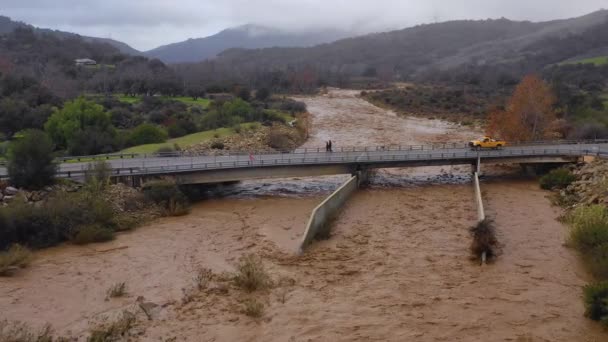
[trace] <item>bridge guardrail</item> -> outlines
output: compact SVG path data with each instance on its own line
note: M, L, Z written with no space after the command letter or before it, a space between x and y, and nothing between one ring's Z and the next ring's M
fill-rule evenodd
M130 153L119 153L96 155L59 157L57 162L84 162L117 159L136 159L191 157L204 156L214 156L214 154L205 154L179 151L174 152L170 152L146 154ZM417 150L426 151L469 148L468 143L433 143L435 144L417 145L390 145L392 144L373 146L350 146L337 147L333 152L356 152L361 153L379 151L413 151ZM570 145L599 144L608 143L608 139L598 139L594 140L564 140L542 141L522 142L508 143L508 147L538 146L545 145ZM272 151L228 151L217 156L242 156L251 154L258 155L273 155L282 152ZM323 148L299 148L283 153L287 155L291 155L317 153L321 153L325 152Z
M478 158L523 157L546 156L577 156L590 155L608 158L608 151L603 151L591 149L570 149L558 148L556 149L512 149L488 151L468 151L446 152L446 150L440 152L428 151L428 153L403 153L406 151L381 151L375 151L358 155L337 153L324 155L310 156L304 155L286 158L283 156L271 159L249 160L217 161L202 162L177 165L167 165L134 167L118 167L112 168L112 176L119 176L164 174L210 170L278 166L296 165L335 164L360 164L390 162L399 162L449 159L469 159L473 160ZM80 169L66 170L60 170L57 175L64 178L73 178L82 177L89 172L83 164Z

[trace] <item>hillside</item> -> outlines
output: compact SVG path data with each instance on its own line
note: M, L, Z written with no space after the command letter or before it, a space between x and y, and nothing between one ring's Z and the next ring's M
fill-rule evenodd
M47 33L62 39L69 38L82 38L84 41L92 43L106 43L118 49L122 53L132 55L139 55L142 53L127 44L122 42L107 38L103 38L83 36L73 33L55 30L34 27L34 26L18 21L14 21L9 18L4 16L0 16L0 34L6 34L11 32L18 28L29 28L38 33Z
M168 63L196 62L215 57L224 50L232 48L245 48L250 49L272 47L305 47L335 41L349 36L349 33L335 30L327 30L314 32L296 33L285 32L277 29L254 25L245 25L239 27L227 29L216 34L205 38L189 39L185 41L159 47L144 53L147 57L156 58Z
M320 80L339 85L339 80L348 77L370 76L396 80L422 80L463 79L468 82L477 80L465 80L471 73L471 69L485 69L482 73L502 73L491 77L495 79L502 78L516 79L525 73L539 71L549 65L604 48L608 47L608 11L604 10L577 18L538 23L513 21L505 19L474 21L456 21L418 26L401 30L341 40L333 43L306 48L269 48L253 50L232 49L222 53L213 65L209 64L207 68L231 73L235 77L267 70L280 71L311 68Z

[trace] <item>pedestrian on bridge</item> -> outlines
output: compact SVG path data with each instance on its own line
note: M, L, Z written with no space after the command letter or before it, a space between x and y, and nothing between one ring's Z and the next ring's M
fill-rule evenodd
M329 146L329 142L327 140L326 143L326 152L329 152L330 148Z
M252 152L250 152L249 155L249 159L250 163L253 163L255 160L255 158Z
M328 143L328 148L329 152L333 152L332 146L332 142L330 139Z

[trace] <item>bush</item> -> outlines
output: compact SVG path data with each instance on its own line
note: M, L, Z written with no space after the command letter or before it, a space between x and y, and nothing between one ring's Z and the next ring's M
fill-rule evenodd
M114 298L123 297L126 293L126 284L125 282L121 282L113 285L107 290L106 295L107 298Z
M110 241L114 239L114 235L113 230L106 228L96 224L92 224L81 227L80 226L72 239L73 244L82 245L93 243Z
M291 138L288 133L276 129L272 129L268 136L268 146L269 146L277 150L283 151L290 150L292 146Z
M492 221L488 219L485 219L470 229L470 232L473 238L473 241L470 248L472 253L476 257L481 259L483 253L485 253L488 259L492 258L496 256L496 250L497 242L494 225Z
M48 247L64 241L77 239L82 242L88 236L95 235L97 241L102 239L99 234L91 234L92 230L89 226L96 225L111 232L116 229L117 225L115 213L109 203L96 193L89 193L84 191L79 193L62 193L45 202L40 206L32 206L19 201L11 202L9 206L0 208L0 248L6 248L9 244L17 243L36 248Z
M0 252L0 276L6 276L10 275L15 271L19 269L27 267L33 258L32 254L30 250L15 243L9 250L4 252Z
M45 326L39 330L35 330L25 323L21 322L9 322L8 320L0 321L0 341L5 342L40 342L67 341L69 339L53 337L53 331L50 325Z
M184 194L174 182L166 180L160 180L146 183L143 188L143 193L147 199L163 207L165 210L166 215L175 216L186 215L189 211L187 198Z
M125 310L116 320L109 322L103 322L92 329L87 342L98 342L121 341L126 335L136 322L135 316L131 313Z
M237 286L249 292L268 288L272 284L269 276L266 272L260 259L252 255L248 255L241 258L237 267L237 272L234 277L234 281Z
M577 179L570 171L566 169L561 168L559 169L555 169L543 176L540 180L540 184L542 189L549 190L557 188L560 189L565 188Z
M90 190L96 192L101 191L107 187L110 183L110 177L112 170L111 165L104 161L98 161L88 165L87 171L85 175L85 181Z
M165 142L168 138L167 132L163 129L157 126L150 124L141 124L134 129L131 133L129 137L128 143L133 146L140 145L157 143L161 143Z
M31 189L38 189L50 184L53 182L57 167L55 163L53 154L54 146L49 136L40 130L29 130L23 133L23 137L11 143L8 161L8 173L12 183L16 186Z
M569 239L571 244L579 250L584 253L592 251L594 248L599 247L604 244L608 244L608 209L602 205L593 205L591 206L582 206L577 208L569 214L567 220L571 227Z
M586 309L585 315L591 319L597 321L601 321L604 325L608 326L608 281L604 281L586 285L583 290L585 307Z
M590 271L596 278L601 279L608 279L608 243L604 243L593 248L585 253L584 259Z
M224 143L222 141L216 140L212 142L210 147L213 149L223 150L225 147Z
M258 318L262 316L264 312L264 304L255 299L248 299L244 301L244 306L243 313L249 317Z

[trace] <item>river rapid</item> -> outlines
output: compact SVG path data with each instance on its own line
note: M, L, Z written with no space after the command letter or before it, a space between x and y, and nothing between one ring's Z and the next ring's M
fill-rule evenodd
M188 216L161 219L129 233L122 234L113 242L82 247L67 245L40 251L31 267L11 278L0 278L0 319L20 320L38 327L50 322L58 333L84 337L90 325L128 310L136 314L138 321L129 340L140 341L607 341L608 335L597 325L584 318L580 289L589 278L574 252L563 246L566 228L555 219L560 215L534 181L513 175L507 178L490 178L481 184L488 213L495 220L502 252L494 263L482 267L470 259L468 229L476 220L468 166L383 170L376 172L372 186L355 194L334 223L331 239L313 244L302 257L293 255L312 209L344 180L344 176L245 182L220 189L214 198L196 204ZM332 139L334 147L420 144L434 142L465 142L481 133L470 128L435 120L404 118L359 99L356 91L334 90L323 96L302 97L313 117L312 133L304 148L324 148L325 141ZM240 257L251 253L260 256L276 285L271 289L250 295L226 284L223 272L233 272ZM211 269L215 275L207 290L192 294L194 273L202 267ZM254 319L241 313L244 300L255 298L265 306L263 317ZM118 282L126 282L127 297L106 300L106 289ZM142 302L150 308L150 319L139 309ZM491 174L510 171L493 167Z

